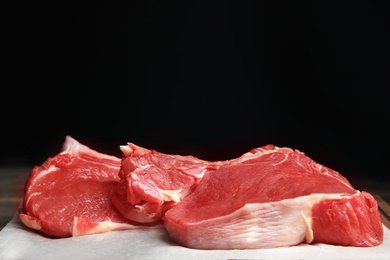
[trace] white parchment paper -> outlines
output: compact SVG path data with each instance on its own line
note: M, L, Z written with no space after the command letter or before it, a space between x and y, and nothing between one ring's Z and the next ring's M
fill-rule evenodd
M382 245L370 248L346 247L321 244L309 245L303 244L291 247L268 249L246 250L196 250L183 247L172 242L164 229L158 229L118 231L101 234L71 238L55 239L47 238L26 228L16 215L0 233L0 259L97 259L213 259L310 259L390 259L390 231L384 226L384 241Z

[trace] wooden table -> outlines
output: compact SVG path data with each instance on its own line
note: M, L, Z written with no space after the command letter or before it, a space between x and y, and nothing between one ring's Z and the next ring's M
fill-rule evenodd
M16 213L19 206L21 204L24 192L24 186L32 168L18 168L0 168L0 229L2 229L13 217Z
M0 168L0 229L2 229L13 217L16 213L18 208L22 201L24 190L24 185L29 175L32 168ZM381 208L382 218L382 222L389 222L388 215L386 218L386 210L389 215L390 191L390 183L386 181L377 182L368 180L352 180L351 183L355 188L362 191L366 191L374 195Z

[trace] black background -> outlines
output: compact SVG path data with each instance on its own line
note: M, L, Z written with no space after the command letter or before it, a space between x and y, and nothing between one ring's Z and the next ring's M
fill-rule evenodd
M253 148L271 143L300 150L318 162L339 171L348 178L383 179L388 178L389 138L390 122L389 118L388 89L390 85L390 51L389 8L376 1L284 1L129 1L125 4L108 3L104 4L32 4L8 11L12 14L5 27L7 47L4 51L11 57L6 62L4 87L1 96L2 130L1 166L27 166L40 165L46 158L59 152L66 135L71 135L81 142L99 151L121 156L118 146L130 142L166 153L189 154L208 160L222 160L237 157Z

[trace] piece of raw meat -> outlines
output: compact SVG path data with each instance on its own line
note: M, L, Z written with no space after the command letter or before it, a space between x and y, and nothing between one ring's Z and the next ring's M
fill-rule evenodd
M64 237L85 235L110 231L137 228L142 226L134 224L122 217L112 204L111 200L119 179L118 175L121 160L116 157L97 152L81 144L71 137L67 136L61 153L47 160L43 165L34 167L26 183L23 207L20 211L20 219L26 226L39 231L48 237Z
M319 242L349 246L373 246L381 244L383 240L383 231L376 202L370 194L356 191L345 178L336 172L315 162L301 152L287 148L280 148L269 145L259 149L261 155L249 160L223 165L217 170L205 173L193 192L165 214L164 223L171 238L178 243L191 248L208 249L231 249L266 248L295 245L303 242L310 243Z
M261 154L263 149L259 148L249 152L236 159L225 161L218 161L212 162L203 160L190 156L170 155L143 148L131 143L120 147L123 153L121 169L119 175L121 180L113 197L113 203L121 214L126 218L130 220L142 223L149 223L157 221L163 218L166 211L173 207L189 194L190 194L205 174L216 170L223 165L234 164L255 158Z
M207 171L212 171L218 168L218 163L212 163L189 156L169 155L146 149L130 143L126 146L119 147L123 153L121 168L119 174L121 180L113 197L113 203L122 215L130 220L145 223L154 222L160 220L166 211L175 205L186 196Z

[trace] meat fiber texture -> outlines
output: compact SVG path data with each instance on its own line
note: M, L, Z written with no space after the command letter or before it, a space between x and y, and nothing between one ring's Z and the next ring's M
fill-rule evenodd
M118 173L121 162L119 158L97 152L81 144L68 135L65 141L62 152L52 158L48 158L40 167L36 166L32 171L26 183L23 205L19 217L26 226L39 231L48 237L64 237L85 235L105 232L113 230L133 229L143 227L137 223L132 223L120 215L112 204L111 199L119 180Z
M383 230L376 201L369 193L356 191L345 178L336 172L315 162L301 152L287 148L280 148L269 145L259 149L262 153L253 159L231 164L227 164L212 172L206 173L193 192L177 205L166 213L164 223L171 238L178 243L191 248L206 249L232 249L267 248L296 245L303 242L310 243L318 242L348 246L370 247L381 244L383 240Z
M235 164L258 157L262 154L261 149L254 149L238 158L226 161L218 161L212 162L198 159L192 156L170 155L143 148L131 143L120 147L123 153L121 168L119 175L121 179L113 199L114 204L124 217L130 220L142 223L152 223L163 218L166 211L172 208L194 190L199 182L205 174L213 172L224 165Z
M146 223L164 219L165 226L174 241L190 248L209 249L230 249L265 248L294 245L304 242L309 243L320 242L343 245L360 246L375 246L383 241L383 232L376 202L370 194L356 191L345 178L338 173L315 162L301 152L287 148L280 148L270 145L255 149L234 160L213 162L200 160L191 156L167 155L131 144L121 147L123 156L120 174L121 179L113 199L114 204L123 216L131 220Z
M20 217L23 223L29 227L38 230L47 236L56 237L77 236L126 229L159 227L162 219L171 238L178 243L187 247L203 249L230 249L267 248L296 245L303 242L310 243L321 242L339 245L360 246L376 246L383 242L383 231L376 202L369 193L356 191L345 178L336 172L315 162L299 151L270 145L254 149L238 158L226 161L208 162L191 156L169 155L146 149L131 143L120 147L123 153L122 159L99 153L67 137L62 152L46 161L42 166L34 168L26 184L26 192Z

